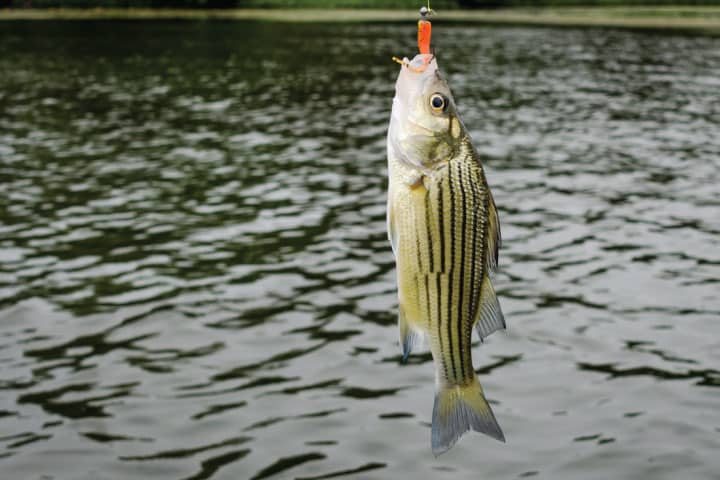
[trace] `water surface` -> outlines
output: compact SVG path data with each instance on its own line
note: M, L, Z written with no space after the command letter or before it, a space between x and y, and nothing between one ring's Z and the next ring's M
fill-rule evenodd
M434 459L429 447L434 373L429 353L419 353L403 366L397 342L394 264L385 231L385 136L397 67L389 57L411 54L415 26L303 25L218 22L3 22L0 32L0 470L7 479L131 479L394 478L711 479L720 476L720 190L720 39L599 30L492 28L435 25L436 51L485 166L500 212L504 242L495 283L509 327L473 349L475 365L508 441L506 445L469 433L448 453Z

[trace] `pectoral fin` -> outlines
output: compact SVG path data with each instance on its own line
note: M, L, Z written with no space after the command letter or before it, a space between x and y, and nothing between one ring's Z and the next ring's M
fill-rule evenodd
M482 340L497 330L506 328L504 317L493 287L489 277L486 275L483 280L481 289L480 300L480 304L474 322L476 325L476 329L481 340Z
M387 211L387 222L388 236L395 258L397 258L398 247L397 249L398 241L397 228L395 222L395 215L392 202L392 197L390 194L390 199L388 200Z
M399 330L400 344L402 348L403 358L402 360L404 364L407 360L407 359L414 347L419 346L422 341L422 335L420 331L415 330L410 326L402 306L399 307Z

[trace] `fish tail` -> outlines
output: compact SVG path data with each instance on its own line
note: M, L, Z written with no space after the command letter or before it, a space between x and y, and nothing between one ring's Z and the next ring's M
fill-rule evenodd
M477 378L466 386L456 385L438 385L434 402L432 424L432 450L436 456L450 449L463 433L471 429L488 435L497 440L505 442L504 435L484 395Z

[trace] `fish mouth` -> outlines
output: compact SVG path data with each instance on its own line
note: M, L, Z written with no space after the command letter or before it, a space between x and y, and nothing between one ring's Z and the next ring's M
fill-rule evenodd
M435 54L419 54L414 57L412 61L408 60L406 56L401 60L397 57L393 56L392 60L404 67L408 69L410 72L418 74L423 74L435 58Z

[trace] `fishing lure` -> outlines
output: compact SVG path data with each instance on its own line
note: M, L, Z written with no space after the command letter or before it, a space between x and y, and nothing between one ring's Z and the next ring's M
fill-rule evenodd
M429 2L427 7L424 6L420 8L420 15L421 17L418 21L418 26L417 41L419 54L430 55L431 51L430 47L432 31L432 25L428 18L430 15L435 13L435 11L429 8ZM402 60L397 57L393 56L392 60L401 65L416 73L422 73L432 60L432 56L426 57L427 58L422 67L418 68L414 67L406 60Z

